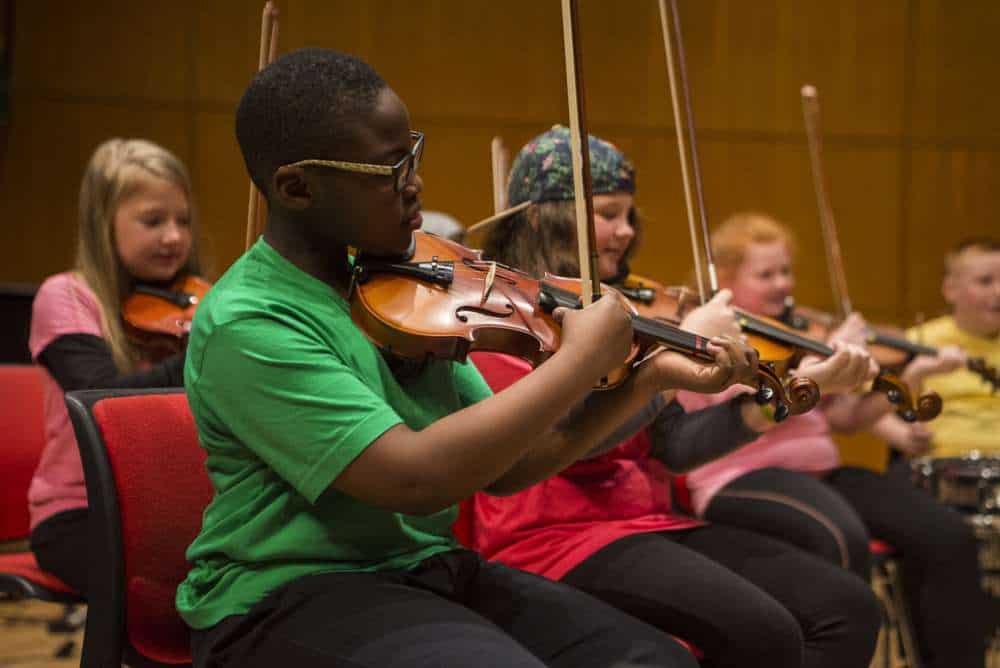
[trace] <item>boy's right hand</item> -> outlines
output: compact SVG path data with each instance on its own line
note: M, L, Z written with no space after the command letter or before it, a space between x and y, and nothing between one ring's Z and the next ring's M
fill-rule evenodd
M603 376L623 365L631 349L633 334L630 316L616 293L606 294L586 308L580 309L556 308L552 315L562 326L560 350L578 355L583 363L599 377Z
M853 391L864 382L873 379L878 372L878 368L864 347L835 340L831 345L835 352L829 357L823 359L813 355L806 355L794 371L795 375L806 377L815 381L823 395Z

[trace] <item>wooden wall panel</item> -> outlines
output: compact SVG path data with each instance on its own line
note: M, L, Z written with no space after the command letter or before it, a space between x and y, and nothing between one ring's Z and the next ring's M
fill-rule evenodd
M913 134L925 143L946 140L958 140L975 145L987 141L995 146L1000 138L1000 91L995 84L999 48L996 37L1000 32L1000 4L989 0L972 0L964 2L950 2L946 0L916 0L914 13L913 64L914 70L912 100L909 109Z
M103 0L80 2L61 0L45 2L16 2L16 13L14 66L15 90L18 94L43 94L60 97L70 95L104 99L117 98L124 104L140 104L148 106L182 100L186 95L187 78L186 57L190 51L188 18L195 3L188 0L164 3L144 3Z
M984 235L1000 236L997 195L1000 191L1000 150L941 150L919 149L911 153L912 186L909 192L910 223L901 239L901 254L907 261L906 268L905 315L910 318L921 312L930 317L945 311L946 306L940 294L944 250L952 247L966 237Z
M16 97L13 110L15 131L10 133L0 183L0 234L0 280L15 282L36 282L71 265L75 248L77 202L80 179L87 160L98 144L112 136L148 138L167 147L190 165L192 157L188 149L188 129L186 115L178 109L142 108L97 102L42 101Z
M709 212L714 223L736 209L761 208L787 220L801 236L800 299L828 307L830 299L806 156L798 89L806 81L820 86L830 192L840 226L853 300L875 319L910 320L915 312L940 309L935 272L943 248L967 233L997 231L996 181L1000 102L990 75L999 55L1000 6L984 0L957 4L934 0L803 2L798 0L680 0ZM0 159L1 281L35 281L66 266L72 255L76 192L82 167L93 146L109 135L146 136L165 144L189 162L204 221L204 236L221 270L242 250L247 182L231 128L234 106L256 66L261 3L236 0L139 4L118 0L37 3L19 0L15 30L13 116ZM526 140L566 117L559 6L555 0L468 0L277 0L282 13L281 50L316 44L355 52L372 62L408 103L415 126L428 132L425 205L473 222L491 211L488 139L500 133L514 152ZM583 1L582 11L589 114L595 133L617 142L631 155L639 171L639 203L648 217L648 241L634 268L671 283L687 279L691 262L655 0Z
M193 161L197 167L193 176L201 224L200 237L203 252L209 263L209 277L214 279L244 251L249 190L249 178L246 174L233 129L233 117L231 112L206 112L198 113L195 127L199 137L213 138L196 144Z
M716 0L709 2L681 2L680 8L689 58L693 96L700 127L749 132L802 133L799 89L803 83L814 83L824 97L827 132L872 135L899 133L901 120L906 3L902 0L873 3L860 0L833 3L768 0L753 3Z

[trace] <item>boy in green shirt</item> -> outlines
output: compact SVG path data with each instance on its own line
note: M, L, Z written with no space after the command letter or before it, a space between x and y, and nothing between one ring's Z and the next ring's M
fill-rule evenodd
M495 493L515 492L555 473L590 451L658 392L673 386L712 392L751 379L757 358L737 341L713 339L714 364L701 364L664 352L644 363L624 385L587 402L587 412L563 419L601 377L622 364L633 336L628 317L616 299L602 299L584 310L556 310L563 327L561 348L538 370L494 397L472 364L431 359L403 382L349 316L350 247L376 255L401 255L421 222L419 165L424 136L411 131L406 106L368 65L351 56L321 49L303 49L279 58L253 78L236 111L236 131L248 172L269 202L266 234L221 278L197 310L188 348L185 381L215 492L187 558L195 565L177 591L177 607L192 628L195 666L467 666L610 666L624 661L652 666L695 666L693 659L668 636L578 592L480 559L457 545L451 533L457 502L482 488Z

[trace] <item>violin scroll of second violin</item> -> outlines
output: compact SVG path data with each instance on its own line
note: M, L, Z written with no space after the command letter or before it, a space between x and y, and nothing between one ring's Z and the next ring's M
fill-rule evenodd
M991 385L991 392L996 393L1000 388L1000 376L996 367L989 365L984 358L969 358L965 364L968 370L978 375L985 381Z
M942 398L935 392L928 392L919 396L915 400L907 384L894 375L886 373L880 373L873 382L872 389L877 392L884 392L889 402L897 406L896 413L907 422L924 422L934 419L941 412L943 405Z

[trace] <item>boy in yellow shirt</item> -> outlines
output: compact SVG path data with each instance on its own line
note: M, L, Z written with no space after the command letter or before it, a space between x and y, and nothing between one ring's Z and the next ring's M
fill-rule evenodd
M940 349L957 346L962 352L949 372L927 376L923 389L937 392L944 401L942 413L930 424L906 424L891 414L879 422L874 431L896 449L909 456L928 454L938 457L960 456L973 450L1000 455L1000 396L986 379L965 367L964 358L983 358L989 367L1000 368L1000 238L974 238L961 243L945 258L946 269L942 287L943 296L952 308L952 313L929 321L909 330L907 334L911 340Z

